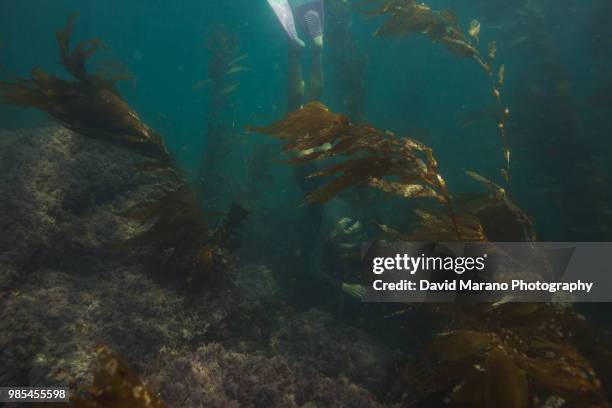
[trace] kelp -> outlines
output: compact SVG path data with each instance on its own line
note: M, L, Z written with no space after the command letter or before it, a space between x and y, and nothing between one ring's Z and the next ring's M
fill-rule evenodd
M141 225L142 231L131 238L118 244L120 249L130 252L143 250L148 254L146 258L150 267L157 269L162 273L172 272L172 278L181 277L184 283L191 285L218 280L225 265L224 251L214 241L212 236L214 232L210 230L205 216L197 200L189 188L183 183L177 183L178 187L164 191L161 197L135 205L128 210L117 214L126 219L135 221Z
M93 384L85 390L85 395L71 399L71 403L74 408L165 408L166 404L145 385L123 360L106 346L99 346L96 350L98 361L98 369L95 374Z
M356 186L369 186L389 193L411 198L422 196L432 197L443 203L448 204L450 200L445 181L438 172L437 163L429 147L411 138L400 138L391 132L383 131L366 124L356 125L350 123L348 117L332 113L320 102L312 102L297 111L288 114L286 119L265 127L250 127L249 131L271 135L285 142L282 152L294 155L288 161L292 164L300 164L333 157L347 157L351 159L313 173L310 177L337 176L337 178L313 192L307 198L309 203L317 202L322 203L329 201L345 189ZM395 177L397 181L383 181L383 177Z
M463 407L487 407L491 406L514 407L548 406L549 401L562 401L569 406L582 407L609 407L610 384L609 375L612 370L612 354L606 349L585 319L571 309L554 303L499 303L430 304L422 307L438 319L443 320L444 329L425 349L415 361L407 362L397 373L404 387L403 405L407 407L444 405Z
M492 88L492 93L495 99L498 115L498 119L497 126L501 142L502 141L504 166L501 170L501 174L506 183L509 184L510 180L511 154L507 136L507 123L510 116L510 109L504 105L502 97L502 91L505 81L505 65L502 64L498 69L497 78L491 77ZM494 52L490 57L492 61L495 55Z
M375 36L382 37L392 37L405 36L411 34L425 34L433 41L442 44L452 53L460 57L473 58L485 71L490 72L489 66L484 62L478 49L471 43L462 30L454 13L449 10L437 11L423 3L419 3L415 0L362 0L358 3L364 7L363 14L371 17L382 16L386 18L381 27L375 32ZM476 30L476 23L470 31L474 37L479 37L479 28Z
M455 329L439 334L425 349L418 361L407 364L400 372L407 388L403 397L405 406L418 406L425 401L431 403L444 401L450 406L486 407L495 406L517 408L530 407L536 401L542 403L552 397L559 397L577 407L604 407L608 406L596 373L590 363L578 353L578 349L567 343L572 339L560 338L545 327L554 327L561 322L566 330L570 329L572 317L561 315L548 305L540 304L506 304L502 311L486 305L475 306L466 314L475 322L476 317L482 319L471 325L479 328L467 329ZM516 309L525 311L519 315L526 320L507 320L508 310L514 317ZM460 320L454 325L469 327L470 323Z
M208 36L207 35L206 47L209 52L209 57L207 69L208 73L208 79L204 82L210 82L211 86L212 110L217 114L222 107L226 99L239 88L240 82L236 79L236 75L249 69L242 64L247 57L246 53L241 55L239 42L236 36L228 32L223 26L213 27Z
M309 177L332 177L331 181L307 195L307 203L326 203L348 188L357 187L371 187L389 194L407 198L433 198L445 207L451 220L455 220L450 197L444 178L439 174L437 162L431 148L409 137L399 137L392 132L380 130L366 124L352 124L346 116L330 112L328 108L319 102L311 102L299 110L289 113L286 118L269 126L248 128L249 132L256 132L270 135L285 142L283 152L291 156L287 162L297 165L330 158L345 158L342 162L330 165L310 175Z
M455 214L456 227L446 214L439 211L428 211L421 209L416 209L417 220L411 234L402 234L391 229L387 226L382 226L385 233L391 238L398 240L413 242L449 242L458 240L455 228L460 232L461 241L468 242L534 242L537 237L531 219L513 202L507 196L504 189L487 179L473 172L466 172L472 177L485 185L489 189L488 193L461 193L454 196L453 203ZM550 266L543 254L539 254L540 266L550 273ZM488 251L495 252L495 246L490 246ZM509 254L503 254L504 259Z
M87 62L97 51L105 47L99 39L81 41L71 48L71 41L76 15L70 17L65 27L57 33L61 64L73 80L65 80L51 75L38 68L33 69L33 79L18 79L13 82L0 82L0 91L5 100L14 105L37 108L48 113L65 126L85 136L122 145L137 153L145 155L149 158L131 169L136 173L158 176L164 182L159 185L160 191L156 199L138 203L128 210L116 214L139 223L141 232L126 241L116 243L115 248L132 253L147 249L154 254L147 257L149 265L168 271L190 283L212 275L218 268L223 251L210 242L209 230L199 204L190 190L181 173L171 159L160 136L147 126L122 98L116 86L117 81L125 78L121 72L99 72L92 74L87 70Z
M225 218L221 227L216 230L214 234L214 242L225 248L234 249L239 248L242 243L245 226L250 216L251 212L238 202L232 202L230 209Z
M509 197L505 189L488 179L470 171L465 173L486 187L488 194L460 195L461 200L452 200L445 181L438 171L438 165L431 148L409 137L398 137L394 133L377 129L367 124L353 125L346 116L330 112L325 106L318 102L312 102L297 111L289 113L286 118L265 127L252 127L247 130L270 135L284 142L282 151L289 156L286 162L296 165L333 158L342 160L328 164L308 177L325 177L328 182L307 195L307 203L326 203L347 189L355 187L370 187L390 195L403 198L433 198L445 211L416 210L417 220L414 230L410 233L402 233L386 225L379 225L384 232L395 239L414 241L451 241L482 242L491 240L510 241L534 241L536 237L532 221Z
M583 407L609 407L605 395L610 393L608 375L612 369L612 355L600 342L585 319L568 308L549 303L501 303L491 304L431 304L424 307L436 317L443 319L445 328L425 349L417 360L406 363L397 373L405 387L404 406L420 406L423 402L453 406L487 407L492 406L516 407L541 406L552 398L561 399L570 406Z
M84 136L98 139L105 142L122 145L138 153L165 161L169 161L169 155L160 136L142 121L139 116L122 98L116 86L116 82L127 77L121 73L99 72L91 75L87 68L87 62L96 52L105 47L99 39L80 41L71 50L70 46L76 14L70 17L65 27L57 33L57 40L60 52L60 60L64 68L71 76L73 80L65 80L50 74L39 68L32 69L32 78L15 78L11 81L0 81L0 94L5 102L16 106L34 108L44 111L64 126Z
M454 55L475 60L491 80L491 90L496 102L497 129L502 143L504 165L501 170L501 174L506 183L510 183L510 162L511 158L506 129L511 110L503 104L501 91L504 84L505 66L494 68L494 63L497 53L497 45L495 41L489 42L485 59L477 47L481 37L481 23L477 20L472 20L467 35L460 26L456 16L451 10L435 10L424 3L420 3L415 0L362 0L358 3L363 7L362 13L370 17L385 17L384 21L375 33L376 37L401 37L413 34L423 34L429 37L433 42L442 44ZM472 38L476 44L471 42L468 37Z
M206 68L208 96L210 103L206 118L207 126L204 137L205 143L199 170L199 181L198 192L207 209L218 208L229 204L228 192L229 188L234 186L234 182L226 177L227 172L225 167L229 156L236 151L235 141L242 139L236 129L235 122L237 104L233 103L240 85L240 74L250 69L245 66L247 55L241 52L239 37L227 27L220 25L211 28L207 36L205 45L208 55L208 62Z
M454 218L451 218L446 214L440 211L430 211L422 209L415 210L416 220L410 233L403 233L387 225L383 224L378 225L388 239L392 239L397 241L418 242L451 242L459 240L466 242L487 242L489 239L479 217L468 212L454 210Z
M488 188L488 193L459 193L453 199L453 206L455 213L456 228L452 220L444 213L439 211L428 211L421 209L415 210L416 220L413 231L409 234L403 234L385 225L381 226L383 230L389 237L405 241L418 242L449 242L457 240L455 229L459 230L463 242L533 242L538 238L531 219L508 197L503 188L483 177L473 172L465 172L473 178L484 184Z
M412 233L407 235L403 235L399 238L404 241L421 242L450 242L460 240L466 242L484 242L489 241L481 221L476 215L460 211L455 212L455 216L454 220L444 213L438 212L430 212L423 210L416 210L417 219L415 227Z
M496 224L501 226L518 225L522 231L522 234L516 234L514 239L495 239L498 241L536 241L537 235L532 221L529 216L524 213L509 197L505 189L492 181L472 171L466 171L465 173L485 187L490 194L487 198L489 208L496 205L502 207L509 214L502 218L497 220ZM487 210L487 205L481 199L479 208L472 208L472 213L482 213Z

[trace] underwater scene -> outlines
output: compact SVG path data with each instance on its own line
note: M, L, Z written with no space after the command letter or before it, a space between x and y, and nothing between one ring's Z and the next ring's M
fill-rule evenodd
M0 405L92 408L361 407L433 407L522 408L611 407L612 395L612 302L612 291L601 282L598 301L566 296L557 269L572 262L544 251L540 243L578 243L603 252L604 266L582 264L573 290L580 291L592 269L612 278L612 137L612 0L202 0L0 0ZM435 271L431 286L456 296L453 301L402 301L386 296L400 285L381 280L403 260L425 262L440 256L439 245L461 245L469 257L445 256L454 279ZM480 294L507 279L548 286L546 297L527 298L504 291L502 297L473 298L449 285L467 274ZM530 250L530 270L514 258L517 253L495 243L511 243ZM487 254L504 261L501 275L484 272ZM477 245L487 245L491 252L477 258ZM405 248L419 244L415 257Z

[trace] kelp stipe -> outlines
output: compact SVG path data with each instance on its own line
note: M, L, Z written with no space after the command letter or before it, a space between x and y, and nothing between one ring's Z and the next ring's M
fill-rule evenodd
M510 108L503 103L502 91L505 84L506 69L503 63L498 68L496 75L489 71L489 76L491 80L491 90L496 102L497 114L497 127L502 145L503 153L504 166L501 170L501 175L508 186L510 185L511 152L508 141L507 132L507 126L510 115ZM495 41L491 41L488 47L489 51L488 54L489 60L488 65L492 66L497 54L497 45Z
M246 54L241 54L240 43L237 35L224 26L216 26L210 30L206 40L205 47L208 52L207 79L199 83L206 87L210 103L210 107L207 114L207 127L204 135L205 145L199 170L198 194L208 211L221 207L225 207L233 197L228 197L230 188L234 183L227 175L226 165L229 157L235 150L234 139L241 136L235 126L236 107L234 103L237 92L241 84L240 80L241 74L250 70L245 66Z
M211 30L206 42L206 47L209 52L208 73L208 79L211 83L212 108L213 114L218 114L227 98L238 89L240 83L237 77L238 74L248 69L243 65L246 55L240 55L240 46L237 37L231 33L224 27L220 26Z
M251 212L239 203L233 202L230 207L229 211L226 216L221 227L217 229L213 235L213 241L217 244L225 248L232 249L238 249L242 243L245 226L250 216Z
M32 69L32 78L15 78L11 81L0 81L0 94L5 102L12 105L38 109L47 113L64 126L84 136L98 139L102 141L122 145L138 153L164 161L170 161L169 154L160 136L142 121L139 116L122 98L115 83L128 77L121 72L99 72L94 74L88 73L87 62L96 52L104 47L102 42L97 39L81 41L71 50L70 45L76 14L70 17L65 27L56 34L60 53L60 61L73 80L65 80L50 74L39 68Z
M507 122L510 115L510 109L503 104L501 91L504 84L505 66L501 65L494 73L493 63L497 54L497 45L495 41L489 42L485 58L478 48L481 36L481 23L477 20L472 20L470 27L466 35L461 27L455 14L449 10L436 10L423 3L419 3L415 0L361 0L357 3L362 6L362 14L371 17L384 16L386 19L374 35L378 37L401 37L413 34L422 34L428 36L433 42L442 44L451 53L460 57L474 59L491 80L491 90L496 102L497 110L497 126L503 149L504 166L501 170L501 174L506 183L510 183L510 170L511 154L507 138ZM468 37L472 38L476 43L471 42Z

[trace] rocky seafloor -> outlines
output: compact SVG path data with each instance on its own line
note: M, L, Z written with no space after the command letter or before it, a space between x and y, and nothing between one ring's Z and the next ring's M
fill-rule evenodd
M295 311L284 302L272 273L265 265L242 262L234 256L229 263L227 284L210 291L205 289L188 295L150 275L142 260L113 250L118 243L134 235L138 227L119 215L121 211L158 193L164 174L152 176L133 170L141 158L122 149L82 137L59 126L28 130L0 131L0 357L0 384L7 386L69 386L74 389L91 382L95 366L95 345L104 344L119 354L170 407L375 407L392 405L381 402L379 392L385 379L387 366L392 356L364 333L339 323L324 310Z

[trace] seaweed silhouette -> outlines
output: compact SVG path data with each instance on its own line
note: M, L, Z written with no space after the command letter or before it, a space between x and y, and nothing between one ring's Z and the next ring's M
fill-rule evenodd
M233 103L241 84L240 79L241 75L250 70L245 64L248 55L241 53L239 37L223 25L213 27L208 34L205 45L208 52L207 79L199 82L208 89L210 105L207 115L207 127L205 135L205 145L199 170L199 191L208 210L229 204L227 199L229 189L235 188L235 182L227 177L225 166L230 155L236 151L235 142L242 139L234 127L237 106Z
M106 142L123 145L138 153L164 161L169 161L170 157L161 137L141 120L138 114L125 102L117 88L116 82L130 78L123 72L99 72L91 75L87 68L87 62L96 52L106 47L98 38L79 42L71 49L70 45L77 13L68 18L67 25L56 34L60 55L61 64L73 80L65 80L50 74L39 68L33 68L31 78L15 78L11 81L0 81L0 94L7 103L17 106L35 108L46 112L64 126L84 136L98 139Z

